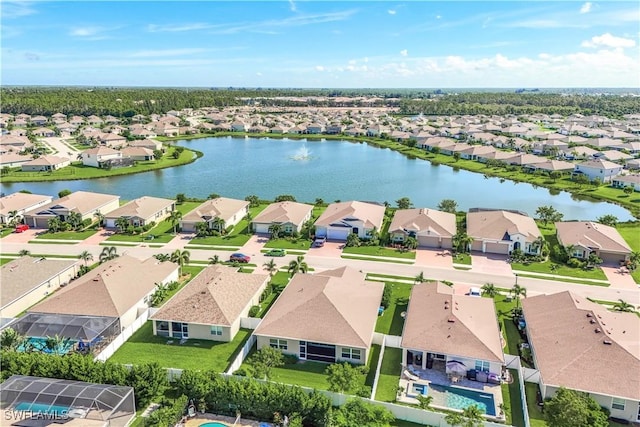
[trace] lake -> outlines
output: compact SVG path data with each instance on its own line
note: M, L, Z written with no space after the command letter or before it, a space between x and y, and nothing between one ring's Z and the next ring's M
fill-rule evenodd
M568 192L553 195L545 188L493 178L445 166L433 166L427 161L408 158L395 151L353 142L254 138L237 138L226 137L180 141L180 145L204 152L203 157L188 165L133 175L89 180L1 184L0 191L7 194L23 189L39 194L56 195L61 189L92 191L120 195L125 201L144 195L173 198L178 193L184 193L189 197L205 198L212 193L241 199L252 193L264 199L273 199L279 194L293 194L299 201L312 202L319 197L330 203L336 200L362 200L394 203L400 197L409 197L416 207L435 208L442 199L455 199L462 210L474 207L517 209L533 215L540 205L551 205L564 214L564 219L595 219L606 214L612 214L622 221L634 219L625 208L610 203L575 200Z

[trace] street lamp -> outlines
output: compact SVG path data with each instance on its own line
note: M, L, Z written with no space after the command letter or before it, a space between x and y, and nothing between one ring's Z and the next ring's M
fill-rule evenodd
M518 285L518 275L519 274L515 273L515 285Z

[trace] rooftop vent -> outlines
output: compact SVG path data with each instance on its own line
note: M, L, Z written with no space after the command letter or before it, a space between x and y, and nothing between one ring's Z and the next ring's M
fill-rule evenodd
M604 339L603 344L608 345L612 345L612 341L608 340L605 340Z
M447 321L450 323L455 323L455 318L453 317L449 317Z
M597 322L593 319L591 319L590 322L592 324L596 323Z
M595 331L595 333L600 333L601 331L601 329L600 328L596 328Z
M591 313L588 313L587 312L586 317L590 318L593 317L593 314Z

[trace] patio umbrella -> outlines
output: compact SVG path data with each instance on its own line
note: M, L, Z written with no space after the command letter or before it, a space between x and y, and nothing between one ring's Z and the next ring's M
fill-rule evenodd
M464 364L464 363L457 361L453 360L446 363L446 372L449 373L464 376L467 372L467 368Z

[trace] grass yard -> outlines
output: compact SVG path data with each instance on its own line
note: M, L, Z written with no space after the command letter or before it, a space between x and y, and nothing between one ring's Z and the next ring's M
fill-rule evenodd
M375 398L375 400L386 402L395 402L402 368L402 349L387 347L385 350L380 372Z
M536 263L534 262L527 265L519 263L512 263L511 266L513 270L533 272L563 276L571 278L595 279L600 280L607 280L606 276L600 268L595 268L592 270L586 270L579 268L574 268L559 264L554 264L558 266L553 272L551 269L552 262L548 261L543 263Z
M376 258L368 256L362 256L347 254L343 254L340 258L347 259L358 260L378 262L393 263L409 265L413 264L412 260L393 259L387 258Z
M381 281L378 279L391 279L408 280L412 282L413 282L415 278L413 277L406 276L390 275L374 273L368 273L366 279L367 280L374 280Z
M0 258L0 265L3 265L15 259L13 258Z
M453 256L453 263L458 264L468 265L472 265L472 259L470 254L464 253L458 253Z
M524 427L524 416L521 403L521 395L519 385L518 374L517 370L510 369L510 373L514 381L510 384L503 383L501 386L504 405L504 410L506 418L506 424L507 424L517 427Z
M534 383L525 383L525 389L526 399L530 422L531 427L546 427L547 425L546 421L544 420L544 416L540 408L537 404L536 398L538 390L538 385Z
M383 334L401 336L404 322L404 320L401 315L402 312L406 312L408 305L409 298L413 284L405 283L387 282L386 286L390 286L392 289L391 301L389 306L384 312L382 316L379 316L377 321L375 331Z
M309 249L312 242L309 240L301 238L295 239L286 239L283 238L279 239L269 240L264 246L264 248L293 249L291 250L301 250L305 251Z
M359 247L346 247L342 250L344 254L351 254L373 256L386 257L406 259L415 259L416 255L415 251L409 251L407 252L389 248L377 246L361 246Z
M191 240L190 243L192 245L204 245L227 246L240 247L247 243L251 236L252 235L246 234L227 234L229 235L221 236L197 237Z
M634 252L640 252L640 222L628 222L626 223L620 223L615 227L629 245Z
M241 329L232 342L227 343L204 340L189 339L185 344L179 344L180 339L154 336L152 323L150 320L136 332L109 360L116 363L127 364L137 364L157 362L163 367L198 370L213 370L217 372L224 372L244 343L250 336L251 330ZM173 344L168 344L171 340Z
M0 231L0 238L6 237L7 235L12 234L15 230L15 228L5 228Z
M98 232L98 230L90 229L91 230L79 231L69 231L53 233L47 232L36 235L36 239L44 239L67 240L84 240Z
M521 341L519 333L511 317L511 310L516 307L515 299L508 301L505 295L498 294L497 296L493 298L502 334L506 341L506 344L504 349L507 354L518 355L518 347Z

